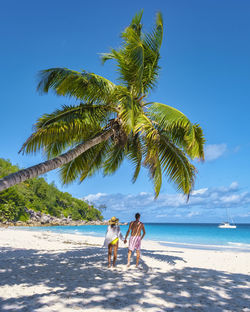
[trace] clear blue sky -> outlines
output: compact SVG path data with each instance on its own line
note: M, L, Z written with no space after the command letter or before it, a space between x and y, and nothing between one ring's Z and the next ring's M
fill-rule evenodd
M236 222L250 222L250 194L249 179L250 141L249 137L250 93L250 0L213 0L137 1L82 1L78 0L68 1L14 1L10 0L0 2L0 27L1 49L0 66L1 70L0 81L1 90L0 157L8 159L22 167L33 165L43 160L42 155L28 156L18 155L18 150L32 131L32 126L38 117L66 103L73 103L66 99L52 94L40 96L36 91L38 70L54 67L66 67L77 70L84 69L104 76L115 82L116 77L113 63L108 63L102 66L98 54L119 46L120 42L119 34L129 23L134 14L144 8L143 24L146 30L150 30L155 18L155 12L161 11L164 18L164 39L161 51L161 73L158 86L151 95L151 99L171 105L182 111L194 122L198 122L203 128L207 142L206 151L207 161L203 164L196 164L199 172L196 179L195 190L188 204L175 191L174 187L165 181L159 199L154 202L152 184L148 180L147 174L144 170L135 185L131 183L132 169L125 163L114 176L104 178L98 175L81 184L75 183L67 187L62 186L56 172L46 174L47 182L54 181L61 190L66 191L79 198L85 197L98 204L106 203L108 207L104 214L106 218L115 215L124 220L130 219L137 210L141 212L144 221L167 222L222 222L226 214L225 207L229 207Z

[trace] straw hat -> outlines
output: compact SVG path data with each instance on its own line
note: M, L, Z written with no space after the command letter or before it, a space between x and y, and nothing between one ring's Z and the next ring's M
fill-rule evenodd
M109 220L109 224L117 224L119 221L119 219L114 216Z

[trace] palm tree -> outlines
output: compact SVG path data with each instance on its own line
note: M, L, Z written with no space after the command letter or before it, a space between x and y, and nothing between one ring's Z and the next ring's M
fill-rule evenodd
M64 106L50 114L45 114L39 118L35 125L35 131L25 142L20 151L28 154L43 150L48 160L42 163L10 175L0 180L0 191L25 180L45 173L56 168L60 168L60 173L63 183L69 183L77 179L81 181L98 171L103 170L104 175L112 174L118 169L125 157L133 164L134 170L132 181L136 181L142 165L149 169L150 175L154 183L155 197L159 194L162 183L162 174L166 174L179 190L189 196L193 186L196 170L190 160L195 158L204 159L204 139L201 127L197 124L192 124L184 114L170 106L160 103L146 101L148 94L156 85L160 68L158 64L160 56L159 51L162 43L163 33L163 22L161 13L157 13L155 26L150 33L143 34L141 25L142 11L134 16L131 23L122 33L122 44L119 50L112 49L109 53L101 54L102 61L112 60L116 62L120 85L116 84L98 75L84 71L79 72L64 68L53 68L41 71L38 90L45 93L52 89L57 95L70 97L78 100L78 104L73 106Z

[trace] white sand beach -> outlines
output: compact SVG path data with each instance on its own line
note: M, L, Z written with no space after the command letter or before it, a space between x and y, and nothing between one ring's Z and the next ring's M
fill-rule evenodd
M135 268L135 258L133 258L131 267L127 270L126 265L127 247L121 243L118 254L117 267L113 269L107 269L107 250L102 248L103 239L98 237L25 231L17 228L0 229L0 311L64 312L75 311L148 311L152 312L169 311L250 311L250 253L227 251L189 249L163 246L155 242L144 240L142 244L142 257L139 270Z

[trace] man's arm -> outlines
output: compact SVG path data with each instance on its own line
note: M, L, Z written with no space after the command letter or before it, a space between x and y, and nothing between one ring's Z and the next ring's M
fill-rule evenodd
M141 238L142 239L143 239L146 233L145 228L143 223L142 228L143 234Z
M132 221L129 226L129 228L127 232L125 237L124 242L125 244L127 242L127 238L131 229L132 225Z

